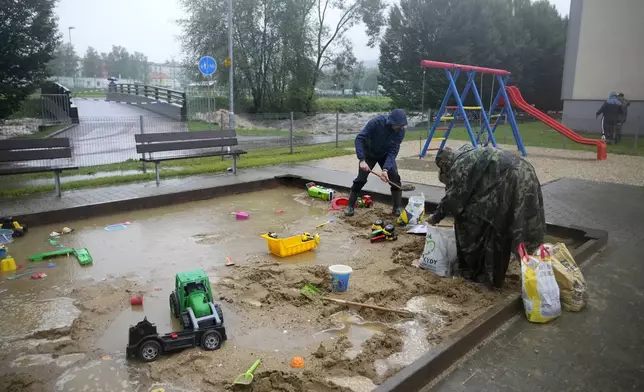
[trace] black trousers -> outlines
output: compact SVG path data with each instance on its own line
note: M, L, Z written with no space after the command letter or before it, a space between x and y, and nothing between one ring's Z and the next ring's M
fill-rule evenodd
M350 191L357 193L361 191L364 186L367 182L370 173L362 170L358 168L358 175L354 181ZM388 176L390 181L395 184L401 186L401 179L397 170L397 167L394 161L394 167L388 171ZM377 163L382 169L386 161L386 157L380 159L366 158L365 161L371 170L374 168ZM400 189L391 186L390 188L392 192Z

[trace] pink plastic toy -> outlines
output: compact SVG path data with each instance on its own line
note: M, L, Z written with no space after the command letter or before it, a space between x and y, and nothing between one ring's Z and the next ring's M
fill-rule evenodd
M239 220L244 220L248 219L249 215L249 213L239 211L241 212L235 212L236 219Z

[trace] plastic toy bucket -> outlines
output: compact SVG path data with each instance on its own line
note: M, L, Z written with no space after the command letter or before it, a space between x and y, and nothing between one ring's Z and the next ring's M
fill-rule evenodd
M348 288L349 278L352 272L352 268L348 266L344 265L333 265L328 268L332 276L332 292L346 292Z

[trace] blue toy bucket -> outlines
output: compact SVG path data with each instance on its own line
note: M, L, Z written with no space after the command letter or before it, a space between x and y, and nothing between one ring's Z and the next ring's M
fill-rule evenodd
M352 268L348 266L344 265L333 265L328 268L332 276L332 292L346 292L348 288L349 278L352 272Z
M7 229L0 229L0 244L4 244L12 242L13 230Z

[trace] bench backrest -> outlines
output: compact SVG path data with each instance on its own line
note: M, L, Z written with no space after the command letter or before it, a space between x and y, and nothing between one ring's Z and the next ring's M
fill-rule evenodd
M238 144L235 130L223 130L221 131L206 131L184 132L138 134L135 135L136 147L137 153L149 153L169 151L186 150L216 147L235 146Z
M0 140L0 162L9 162L26 161L46 159L71 158L72 154L69 138L46 138L44 139L3 140Z

